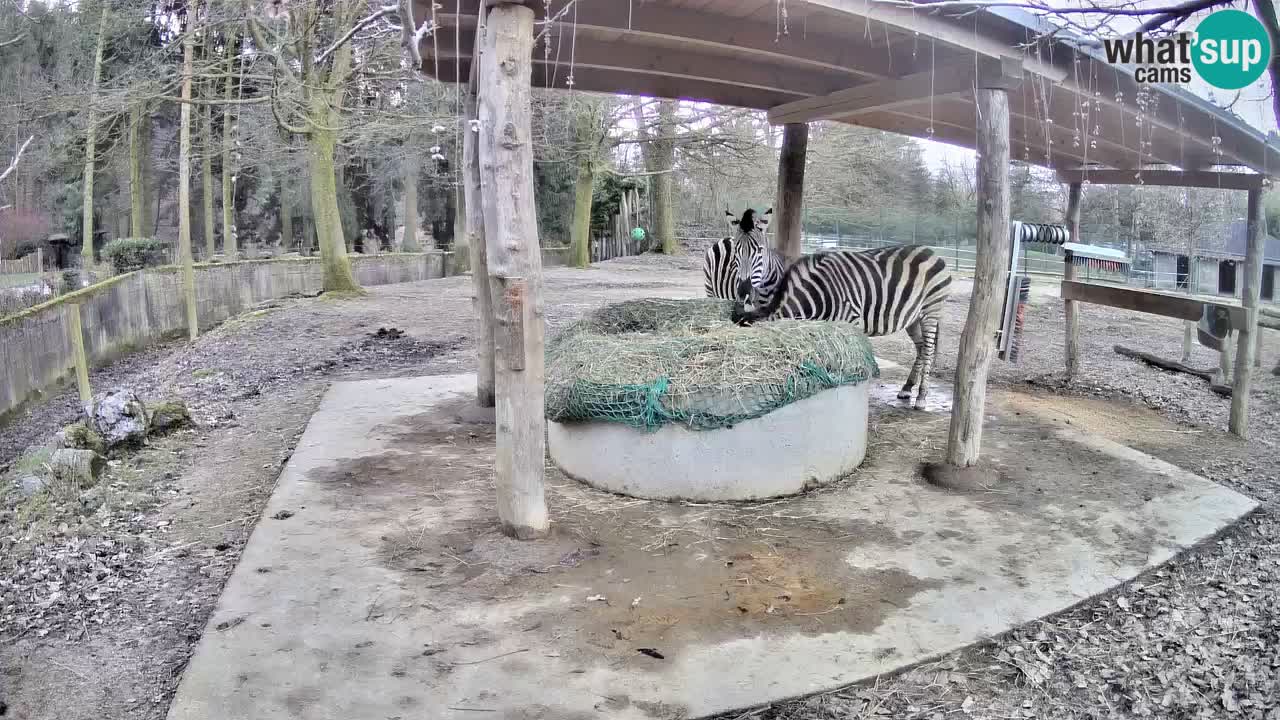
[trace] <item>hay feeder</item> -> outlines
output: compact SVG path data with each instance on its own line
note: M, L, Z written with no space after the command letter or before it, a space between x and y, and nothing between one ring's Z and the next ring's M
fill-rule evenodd
M846 324L805 321L774 321L743 329L729 322L730 302L703 300L634 300L601 308L562 332L547 347L546 409L550 457L565 474L602 490L648 499L710 501L753 500L790 495L836 480L854 470L864 459L867 445L868 381L880 375L869 342L858 330Z

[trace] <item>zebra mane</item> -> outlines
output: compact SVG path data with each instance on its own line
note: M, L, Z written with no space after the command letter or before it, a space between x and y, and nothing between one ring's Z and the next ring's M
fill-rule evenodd
M743 233L752 233L755 229L755 209L748 208L743 214L740 219L739 226Z

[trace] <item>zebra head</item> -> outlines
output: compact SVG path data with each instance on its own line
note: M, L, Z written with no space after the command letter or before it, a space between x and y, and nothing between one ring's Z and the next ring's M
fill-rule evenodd
M758 286L763 272L764 252L766 248L765 232L772 217L772 207L762 215L758 215L754 209L748 208L740 217L736 217L726 209L726 214L729 224L734 230L733 248L737 264L737 293L738 299L745 302L750 298L752 288Z

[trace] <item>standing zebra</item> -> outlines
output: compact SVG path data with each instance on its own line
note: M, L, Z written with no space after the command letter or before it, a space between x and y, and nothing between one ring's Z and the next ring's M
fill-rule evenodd
M752 276L752 260L757 249L764 247L764 232L771 218L771 208L762 216L756 216L754 209L746 210L740 220L726 209L726 218L733 234L718 241L704 252L704 288L708 297L741 301L745 302L751 298Z
M785 267L784 257L779 253L767 246L765 232L772 216L772 207L761 216L756 216L754 209L747 209L740 218L735 220L730 212L726 211L730 223L738 227L733 249L737 266L737 299L750 302L753 308L768 304L772 297Z
M733 237L725 237L715 243L706 250L704 257L704 286L707 297L731 300L745 299L735 295L737 270L737 260L733 252Z
M929 374L933 365L941 316L951 281L951 274L942 258L926 246L910 245L863 251L836 250L805 256L788 266L768 303L746 311L739 300L733 311L733 322L743 325L770 318L781 318L843 321L858 324L867 336L888 335L905 328L916 347L916 356L908 379L897 396L909 400L913 386L920 383L914 406L921 410L925 405Z

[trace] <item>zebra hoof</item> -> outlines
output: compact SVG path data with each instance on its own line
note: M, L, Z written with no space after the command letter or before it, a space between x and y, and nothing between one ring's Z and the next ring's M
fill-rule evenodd
M900 390L897 394L897 398L901 400L907 400L912 398L912 392L909 390Z
M913 409L918 410L925 410L927 406L926 399L920 398L915 401L913 405Z

